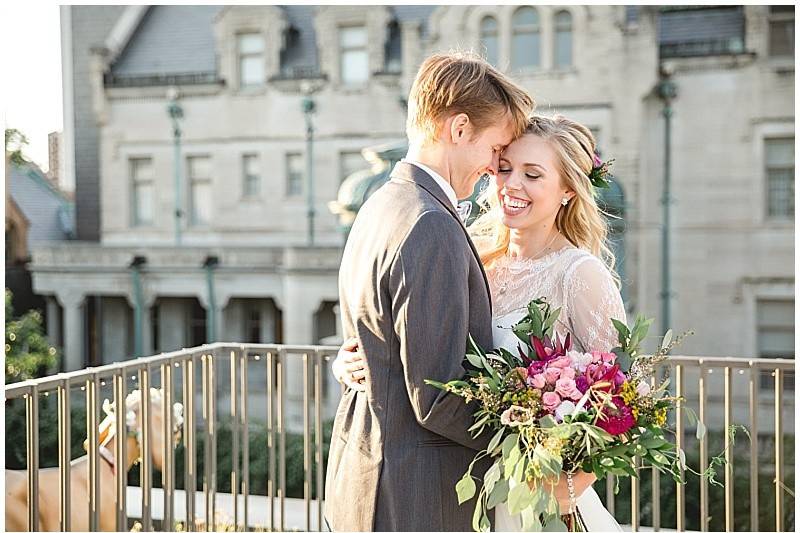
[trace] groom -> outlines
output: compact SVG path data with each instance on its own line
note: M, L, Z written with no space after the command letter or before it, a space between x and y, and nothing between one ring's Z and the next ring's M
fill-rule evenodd
M534 105L530 95L479 57L461 53L430 56L420 67L409 96L407 131L410 147L407 157L395 167L390 181L372 195L359 212L346 245L340 271L340 301L344 338L357 337L366 364L366 392L347 389L337 409L327 469L325 516L333 531L470 531L473 506L458 506L455 486L477 452L488 444L470 437L473 408L462 399L425 384L425 378L443 382L464 376L462 365L469 333L482 346L491 346L491 307L486 277L477 254L456 211L457 198L468 198L481 175L497 172L499 153L521 132Z

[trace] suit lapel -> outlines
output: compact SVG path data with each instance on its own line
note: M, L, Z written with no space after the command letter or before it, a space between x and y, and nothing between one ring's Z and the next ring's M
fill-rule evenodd
M467 241L480 269L484 282L491 313L492 305L491 294L487 276L482 264L477 250L464 225L446 193L426 171L416 165L402 161L400 161L395 166L391 174L391 178L414 183L423 189L436 199L458 222L464 233Z

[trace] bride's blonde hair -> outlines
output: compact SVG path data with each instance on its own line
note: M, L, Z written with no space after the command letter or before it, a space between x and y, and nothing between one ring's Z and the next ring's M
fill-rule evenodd
M566 206L562 206L557 213L555 223L558 230L575 246L586 250L603 261L619 285L619 278L614 269L615 257L608 244L608 226L596 201L597 190L592 184L588 176L593 167L596 142L590 130L581 124L559 115L549 117L535 115L530 118L523 135L535 135L549 142L556 152L560 179L565 186L576 194ZM496 260L507 253L510 240L510 229L502 223L502 212L495 187L489 186L477 202L484 207L483 212L469 227L469 232L475 243L483 265L488 268Z

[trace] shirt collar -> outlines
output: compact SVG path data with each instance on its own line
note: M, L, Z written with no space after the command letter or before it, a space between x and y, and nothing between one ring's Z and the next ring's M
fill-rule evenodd
M458 203L458 199L452 186L438 173L427 166L407 156L401 160L403 161L416 166L428 173L445 193L451 202L453 207L457 209Z

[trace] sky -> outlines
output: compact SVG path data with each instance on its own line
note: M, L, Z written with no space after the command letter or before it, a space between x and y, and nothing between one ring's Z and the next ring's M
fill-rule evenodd
M6 2L0 9L0 45L4 58L4 82L0 84L0 99L5 128L15 128L21 131L28 137L29 143L23 152L44 170L48 170L48 133L63 130L63 113L59 5L30 2Z

